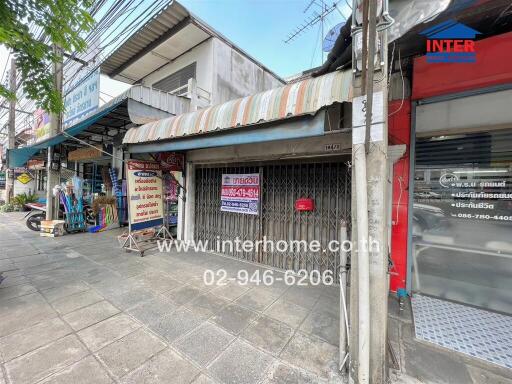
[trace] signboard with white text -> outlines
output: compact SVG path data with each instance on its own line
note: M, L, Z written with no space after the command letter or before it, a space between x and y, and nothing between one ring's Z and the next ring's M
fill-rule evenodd
M163 224L163 201L162 172L159 163L150 161L134 160L128 160L126 167L128 196L129 222L131 230L136 230L158 226Z
M69 93L66 93L64 104L65 104L65 112L63 118L63 124L67 126L71 125L79 120L86 115L98 109L99 103L100 79L100 71L97 69L79 82Z

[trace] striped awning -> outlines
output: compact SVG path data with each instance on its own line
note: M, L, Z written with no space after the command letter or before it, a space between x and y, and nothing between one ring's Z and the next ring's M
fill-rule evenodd
M320 77L307 79L302 81L217 105L201 110L167 118L129 129L123 140L123 144L134 144L181 138L190 136L217 132L230 129L252 126L259 124L272 122L303 115L313 115L322 108L337 102L346 102L352 99L352 74L350 70L333 72Z

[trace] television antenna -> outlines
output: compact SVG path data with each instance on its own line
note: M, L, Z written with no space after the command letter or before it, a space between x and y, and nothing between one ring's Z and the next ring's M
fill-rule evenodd
M324 0L310 0L302 13L306 13L314 7L316 8L310 16L309 16L291 32L288 35L284 41L287 45L319 23L320 23L322 42L324 38L324 29L326 17L334 11L337 10L345 20L346 18L338 7L339 1L333 1L330 5ZM322 54L322 62L323 60L323 52Z
M323 35L323 29L326 17L330 14L335 10L339 11L343 18L346 18L341 12L338 7L339 1L336 1L329 5L323 0L310 0L310 1L304 10L304 13L308 12L313 6L320 8L320 12L316 10L291 32L288 35L284 42L289 43L291 42L311 28L320 22L322 29L322 37Z

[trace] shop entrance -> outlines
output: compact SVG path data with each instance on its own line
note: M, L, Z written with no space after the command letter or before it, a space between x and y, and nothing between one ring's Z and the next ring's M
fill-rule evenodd
M336 250L332 241L339 241L343 223L350 229L350 200L351 196L350 171L345 158L338 158L327 161L310 161L287 163L267 163L255 165L205 166L198 167L196 172L195 219L195 240L208 241L208 248L213 251L218 251L217 245L219 241L238 239L256 241L266 239L273 242L275 248L269 246L265 249L259 248L250 251L224 248L222 253L241 259L287 270L317 270L321 273L329 269L336 276L339 269L340 252ZM259 209L257 215L221 211L221 199L222 177L227 174L258 174L260 181ZM303 248L297 244L290 246L293 240L303 240L309 244L314 241L320 244L318 252ZM297 200L305 198L315 206L302 211L297 205ZM284 251L284 241L288 247Z
M512 315L512 239L512 131L493 132L440 137L416 141L416 154L412 231L412 291Z

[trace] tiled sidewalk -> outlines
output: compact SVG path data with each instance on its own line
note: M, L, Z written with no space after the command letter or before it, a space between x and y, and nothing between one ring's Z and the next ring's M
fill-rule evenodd
M338 304L338 289L331 287L288 287L281 282L270 287L252 285L244 286L232 281L226 286L206 286L203 281L204 270L226 269L229 277L235 277L240 269L246 269L250 274L261 267L210 254L192 253L183 254L148 252L144 258L120 251L115 236L120 232L68 235L57 239L43 238L25 228L21 214L0 214L0 268L8 278L0 285L0 355L2 362L1 383L138 383L200 384L211 383L241 384L248 383L342 383L336 369L339 315Z

